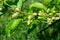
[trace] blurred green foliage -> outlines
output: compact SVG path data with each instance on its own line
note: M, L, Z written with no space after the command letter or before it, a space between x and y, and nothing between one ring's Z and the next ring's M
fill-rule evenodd
M59 18L60 20L60 0L0 0L0 40L60 40L60 21ZM45 29L45 28L48 27L50 27L46 29ZM41 32L40 32L42 29L43 30L43 31ZM55 22L57 20L59 20L59 21ZM53 25L50 24L55 23ZM48 26L51 25L51 27Z

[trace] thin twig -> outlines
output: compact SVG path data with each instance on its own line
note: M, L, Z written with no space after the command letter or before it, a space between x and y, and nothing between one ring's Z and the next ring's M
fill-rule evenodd
M60 21L60 19L57 20L51 24L49 25L45 28L38 32L40 33L46 30L51 27L56 23Z

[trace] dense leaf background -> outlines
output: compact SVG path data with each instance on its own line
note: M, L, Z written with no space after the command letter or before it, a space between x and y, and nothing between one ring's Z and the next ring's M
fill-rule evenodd
M60 40L60 0L0 0L0 40Z

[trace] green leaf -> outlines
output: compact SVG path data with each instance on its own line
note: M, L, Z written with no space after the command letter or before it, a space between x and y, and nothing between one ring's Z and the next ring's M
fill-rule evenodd
M19 24L21 21L21 19L14 19L16 20L11 20L6 27L6 30L5 30L8 37L10 37L12 33L10 32L14 30L15 30L15 29Z
M30 5L30 9L35 8L43 9L46 10L47 9L43 4L38 2L35 2Z
M60 0L57 0L57 3L55 4L60 4Z
M54 13L56 8L54 5L53 8L50 9L50 12Z
M60 0L56 0L58 1L54 4L57 4L54 6L58 7L56 8L60 10Z
M21 10L23 3L24 0L19 0L17 4L17 8L20 10Z
M43 4L47 5L51 3L50 2L53 0L44 0L43 3Z
M4 4L10 7L10 5L6 2L9 0L4 0Z

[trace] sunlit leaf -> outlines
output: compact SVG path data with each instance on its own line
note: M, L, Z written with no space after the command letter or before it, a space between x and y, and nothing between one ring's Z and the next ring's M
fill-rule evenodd
M21 21L21 19L14 19L16 20L11 20L6 27L6 30L5 28L7 36L10 37L12 33L10 32L14 30L15 30L16 26L17 28L18 26Z

